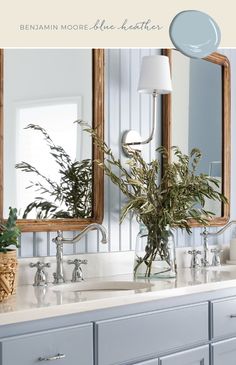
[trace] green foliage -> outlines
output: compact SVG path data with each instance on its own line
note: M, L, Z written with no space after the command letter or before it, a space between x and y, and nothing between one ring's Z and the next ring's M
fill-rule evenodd
M137 220L145 225L148 230L148 242L144 257L138 258L138 263L135 270L144 262L147 267L147 276L150 276L152 263L155 259L157 255L168 262L168 252L165 248L167 226L171 229L177 228L186 229L187 233L191 233L191 218L204 225L208 225L209 219L215 214L203 208L207 199L217 200L220 202L227 203L227 199L222 194L217 191L219 184L218 180L211 177L205 174L198 174L197 169L199 163L202 156L200 150L196 148L192 150L189 156L182 153L178 147L172 147L174 157L172 163L165 148L161 147L157 149L158 158L153 160L149 164L145 161L140 153L136 151L131 152L131 156L124 166L119 159L116 159L112 151L105 142L100 139L95 131L81 121L77 121L84 126L85 130L93 136L94 141L104 154L104 161L96 161L113 183L119 188L126 198L126 203L121 212L121 223L130 212L135 213ZM160 174L163 169L163 175ZM160 161L162 161L162 167Z
M17 209L15 208L11 208L10 206L9 211L9 216L6 222L1 224L0 225L1 232L0 233L0 252L6 252L8 247L12 245L19 247L18 238L20 235L20 230L17 226L16 224L17 216Z
M85 130L93 136L95 142L104 153L104 162L98 160L97 162L114 184L118 186L127 199L127 204L122 208L121 219L121 223L129 212L134 212L138 220L142 222L148 227L151 225L158 227L160 232L164 230L166 226L185 228L189 234L191 232L189 219L193 219L202 224L208 224L209 219L215 214L204 209L206 199L211 199L226 203L227 201L223 194L219 193L215 188L219 187L219 181L205 174L197 174L197 167L202 156L200 150L196 148L192 150L189 156L182 153L178 147L171 147L174 154L173 162L169 162L169 156L165 148L161 147L157 149L158 158L148 163L144 160L140 153L136 151L131 152L131 156L124 166L119 159L115 158L112 151L105 142L98 138L96 131L86 126ZM161 159L163 162L163 170L164 172L161 178ZM199 203L200 207L196 204Z
M49 148L50 154L58 166L60 177L60 182L53 181L41 173L33 166L28 163L23 161L20 163L16 164L16 168L24 172L30 173L37 177L38 181L32 181L28 188L34 188L37 195L33 201L26 208L23 214L23 218L27 218L28 214L33 210L36 209L37 219L54 218L86 218L91 216L92 212L92 164L90 159L86 159L81 161L72 161L70 157L61 146L56 146L44 128L34 124L29 124L25 129L32 129L41 133ZM49 194L52 200L48 200L43 197L44 194ZM63 203L66 209L61 209Z

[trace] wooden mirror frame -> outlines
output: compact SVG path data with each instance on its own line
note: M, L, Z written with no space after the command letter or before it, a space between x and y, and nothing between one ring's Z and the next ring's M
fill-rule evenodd
M16 222L22 232L34 232L55 231L59 230L63 231L80 230L84 228L91 223L102 223L104 211L104 175L103 171L97 164L93 163L93 199L92 216L85 219L44 219L40 220L36 219L20 219ZM92 104L93 108L92 112L93 118L93 128L96 129L98 136L103 139L104 137L104 49L92 49L92 79L93 99ZM3 161L4 163L3 154L4 109L3 101L4 89L4 50L0 48L0 218L2 222L3 220ZM92 160L103 160L103 153L93 143L92 152Z
M228 200L228 204L224 204L222 208L223 212L222 216L213 218L209 222L209 226L221 226L226 224L230 217L230 190L231 168L230 164L231 158L231 97L230 74L230 63L227 57L219 53L216 52L203 59L209 62L222 66L222 159L223 163L222 166L223 178L222 185L223 193ZM172 137L172 126L171 103L171 94L167 94L162 96L162 140L163 146L167 148L168 152L170 152ZM172 65L172 49L164 49L162 54L168 56L170 61L170 69ZM191 219L190 224L193 227L199 227L202 225Z

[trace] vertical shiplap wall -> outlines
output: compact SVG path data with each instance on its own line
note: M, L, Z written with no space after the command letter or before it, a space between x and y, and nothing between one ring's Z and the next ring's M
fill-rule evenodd
M151 127L151 97L148 95L140 95L137 91L139 72L142 57L151 54L159 54L160 50L150 49L108 49L106 53L105 76L106 81L105 94L105 138L108 144L112 149L115 155L121 159L125 164L126 157L124 156L120 147L120 143L123 132L129 129L134 129L139 131L144 138L148 137ZM66 245L65 250L66 254L89 252L125 251L134 249L136 236L139 229L136 219L129 216L120 226L119 221L121 208L123 205L123 198L118 188L114 186L106 177L105 182L105 209L104 224L107 228L109 237L109 245L103 245L99 243L99 234L96 232L92 232L80 243L75 246ZM22 257L29 256L44 256L55 255L55 249L54 245L51 241L56 233L23 233L21 239L21 248L18 254ZM232 75L232 149L231 176L231 219L236 218L236 184L235 167L236 159L236 144L233 143L236 135L235 119L236 115L233 99L236 94L236 55L236 50L223 50L222 53L229 57L231 63ZM177 246L198 245L202 244L200 236L201 228L195 228L191 236L189 236L179 230L175 233ZM144 147L143 154L147 160L155 157L155 148L161 144L161 108L159 99L158 104L158 119L156 136L150 145ZM228 234L220 238L219 243L228 242L229 239ZM76 232L65 232L65 236L70 237L76 234Z
M106 52L106 119L106 140L116 156L124 163L127 158L123 153L121 147L121 139L122 135L126 130L131 129L139 131L145 140L151 130L151 97L147 95L140 95L137 91L137 87L140 67L142 56L160 53L156 50L142 49L113 49ZM123 198L118 188L107 179L105 181L105 215L104 224L107 226L109 234L109 241L108 250L112 251L129 250L134 248L135 240L139 228L137 222L130 216L120 225L119 223L121 206L123 206ZM155 149L160 143L160 139L161 133L159 121L156 137L150 145L145 147L143 153L148 160L155 156ZM158 121L160 120L160 109Z

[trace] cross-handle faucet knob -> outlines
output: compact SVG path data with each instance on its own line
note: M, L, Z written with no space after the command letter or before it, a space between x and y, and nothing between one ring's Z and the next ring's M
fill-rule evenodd
M34 279L34 286L47 286L48 282L47 281L47 274L44 269L47 268L51 267L51 265L50 263L46 263L38 261L37 263L31 263L30 262L29 267L33 268L36 267L37 269Z
M219 266L221 265L220 254L221 253L223 252L223 249L217 248L213 248L215 249L211 249L211 253L213 253L212 262L212 266Z
M199 250L192 249L194 250L190 250L189 249L188 254L191 254L192 256L190 267L194 269L199 267L200 265L200 258L199 260L198 255L201 255L201 251Z
M74 282L78 282L84 280L83 276L83 272L81 266L81 265L85 265L89 262L86 260L75 259L73 260L68 260L67 263L71 265L71 264L75 265L75 266L72 273L72 277L71 281Z

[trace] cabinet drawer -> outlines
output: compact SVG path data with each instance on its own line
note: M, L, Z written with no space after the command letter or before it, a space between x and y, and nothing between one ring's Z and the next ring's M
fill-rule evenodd
M202 347L190 350L164 357L160 359L160 365L209 365L209 346L202 346Z
M202 343L208 340L208 303L203 303L186 307L179 307L168 310L154 312L111 320L103 321L96 323L98 361L98 365L106 365L121 364L127 361L133 362L137 362L143 358L154 357L163 352L168 351L197 343Z
M4 339L0 343L1 347L0 348L1 359L0 364L5 365L28 365L45 364L47 358L52 358L60 354L62 358L52 362L62 365L93 365L93 328L92 324L85 325L50 331Z
M236 334L236 298L231 298L233 299L221 300L213 302L212 301L213 327L213 338L217 338Z
M233 338L233 339L222 341L212 345L213 363L215 365L223 365L221 364L228 365L235 365L236 353L236 338Z

